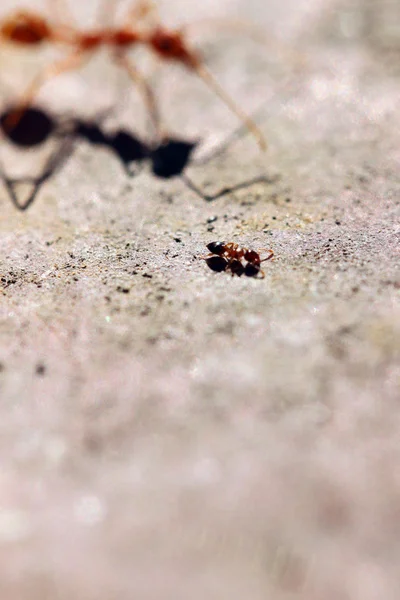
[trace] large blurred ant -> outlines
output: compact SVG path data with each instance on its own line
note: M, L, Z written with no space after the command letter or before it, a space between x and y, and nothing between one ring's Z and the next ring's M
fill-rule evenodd
M112 52L112 59L125 70L131 80L137 84L144 98L158 142L163 139L159 115L153 91L144 77L126 56L127 51L134 46L141 45L147 46L160 58L177 62L196 74L214 91L255 137L262 149L266 148L265 139L253 120L248 117L222 88L205 66L199 54L190 48L185 38L185 28L174 30L164 28L160 23L154 7L150 0L136 0L128 11L125 20L118 26L113 25L94 29L80 30L75 26L62 21L54 25L40 15L29 11L17 11L0 22L0 37L17 44L28 46L37 46L43 43L60 43L70 47L71 51L66 57L53 63L36 76L21 97L16 108L9 117L7 125L10 129L17 125L25 111L31 104L40 87L48 80L63 73L78 68L86 61L101 47L108 46ZM102 23L112 23L116 8L117 0L105 0L101 5ZM63 0L47 0L52 8L56 7L64 17L68 14Z
M263 279L266 275L261 268L261 263L272 259L274 255L273 251L269 249L269 254L266 258L262 259L257 251L243 247L236 243L232 242L227 243L218 241L209 243L207 247L210 252L208 256L202 257L207 263L210 268L215 271L224 271L229 270L233 276L236 275L240 276L244 274L247 276L256 277L259 273ZM242 260L247 261L244 265Z

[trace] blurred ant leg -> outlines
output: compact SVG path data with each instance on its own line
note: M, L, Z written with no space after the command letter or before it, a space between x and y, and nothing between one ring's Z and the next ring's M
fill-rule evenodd
M76 27L77 23L71 10L66 0L47 0L48 9L49 15L55 14L57 21L65 25Z
M101 27L112 28L114 24L116 12L116 7L118 0L104 0L100 2L96 17L96 24Z
M209 30L210 26L216 29L224 29L228 31L237 32L244 35L256 43L262 45L270 52L281 55L283 59L287 60L295 66L304 66L307 61L306 57L293 47L280 40L270 32L254 24L243 19L228 19L215 17L217 18L206 18L186 24L180 27L180 32L186 36L192 36L196 28L200 29L204 28Z
M134 23L135 25L138 23L144 22L149 25L156 25L160 20L158 10L156 4L151 0L136 0L129 9L127 13L126 20L127 24ZM147 19L149 21L146 23Z
M88 57L82 54L81 50L73 52L65 58L58 61L46 68L40 73L37 76L26 90L17 103L17 107L10 113L5 122L5 127L11 129L17 126L23 115L32 102L33 99L43 85L49 80L65 72L78 68Z
M204 27L208 31L211 25L212 28L226 29L234 32L237 31L246 34L253 40L262 44L265 44L266 32L255 24L241 19L231 19L215 17L215 18L209 17L211 18L206 18L187 23L180 27L180 32L186 35L191 35L194 29L198 28L200 29Z
M249 131L254 135L261 150L265 151L267 147L266 141L262 133L254 121L243 112L236 104L229 95L228 95L202 63L196 60L189 67L211 88L228 107L244 124Z
M149 112L150 120L155 137L156 144L159 145L163 138L163 133L162 133L160 116L154 94L151 87L144 77L128 59L124 54L116 54L115 57L116 62L125 70L129 77L138 87L142 95Z
M191 164L194 166L201 166L207 164L212 160L214 160L224 154L236 140L239 140L248 134L248 129L242 122L238 127L226 136L213 148L208 152L201 156L193 160ZM259 109L252 114L252 119L256 122L263 116L266 111L266 107L264 103ZM276 175L270 179L269 183L273 183L280 178Z

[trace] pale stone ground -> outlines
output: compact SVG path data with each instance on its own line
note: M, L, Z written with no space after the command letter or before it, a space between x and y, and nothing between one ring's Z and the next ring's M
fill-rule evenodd
M200 40L210 67L247 112L255 111L270 148L264 156L248 134L233 140L225 152L185 171L207 193L262 175L269 179L207 203L188 189L180 178L165 180L153 176L147 163L137 176L130 179L110 149L78 142L71 156L44 185L29 210L18 212L1 188L1 345L0 597L14 600L211 599L398 600L400 585L400 361L399 190L400 6L397 0L250 0L169 1L166 17L171 24L207 15L245 15L292 47L291 51L266 50L245 38L219 34ZM50 83L39 96L42 105L88 117L105 108L114 107L105 124L110 132L123 125L145 136L145 117L134 92L101 57L86 71ZM203 139L193 161L230 135L238 122L201 83L177 69L153 75L168 130L184 139ZM273 247L277 260L266 265L266 279L235 278L210 271L200 257L211 240L237 241L252 247ZM4 99L49 58L3 47L0 56ZM2 169L17 175L34 173L53 141L28 151L17 150L2 140ZM70 0L76 15L90 4Z

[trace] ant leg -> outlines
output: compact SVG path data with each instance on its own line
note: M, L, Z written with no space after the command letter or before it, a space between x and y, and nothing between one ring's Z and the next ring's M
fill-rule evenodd
M214 17L200 19L187 23L180 27L180 31L186 35L194 33L192 30L204 28L206 32L210 30L210 26L213 28L227 29L234 32L238 32L246 34L253 40L262 44L265 44L266 32L261 28L256 26L254 23L248 22L242 19L233 19Z
M213 90L228 107L245 125L248 130L253 134L262 150L265 151L267 147L266 140L255 122L242 111L228 94L224 90L204 65L197 58L190 63L190 68Z
M100 2L97 14L96 21L99 25L108 28L112 28L115 19L116 9L116 5L119 0L104 0Z
M37 76L26 90L19 100L15 109L10 113L5 122L6 129L7 128L13 129L19 122L21 118L31 103L34 97L42 86L49 80L65 72L78 68L86 57L83 56L81 50L72 53L65 58L54 63L37 75Z
M64 0L47 0L48 10L50 15L54 10L57 20L61 23L71 25L75 28L77 25L76 20L73 15L66 1Z
M201 30L210 31L210 26L214 29L222 29L243 34L254 42L262 45L270 52L281 55L282 59L287 60L295 66L305 66L307 61L305 56L291 46L277 39L271 32L267 31L251 22L241 19L228 19L215 17L217 18L205 18L183 25L179 30L185 35L192 35L196 29Z
M155 26L160 20L157 7L152 0L136 0L128 11L126 18L127 23L147 22L146 24Z
M115 57L116 62L125 70L132 81L137 84L142 95L143 95L144 101L149 111L150 119L157 145L162 141L163 137L159 112L153 91L151 87L144 77L128 59L124 54L116 54Z

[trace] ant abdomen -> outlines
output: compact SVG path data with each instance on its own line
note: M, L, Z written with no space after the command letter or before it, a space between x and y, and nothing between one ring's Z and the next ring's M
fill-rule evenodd
M214 271L217 272L221 272L226 270L228 266L228 261L224 258L222 256L214 255L215 256L208 257L205 259L209 268Z

